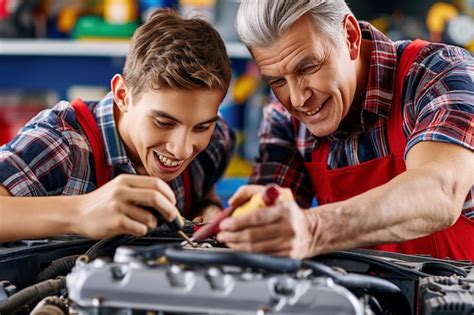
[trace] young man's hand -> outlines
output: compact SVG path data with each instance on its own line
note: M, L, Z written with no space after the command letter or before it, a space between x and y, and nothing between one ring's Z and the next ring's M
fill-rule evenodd
M211 222L222 210L222 208L216 205L210 205L203 209L202 210L200 214L195 217L192 221L194 223L202 224Z
M258 252L295 258L301 258L309 256L314 250L316 236L315 232L317 225L314 215L310 216L297 205L295 201L278 201L276 205L271 207L250 212L240 216L227 218L221 222L220 227L221 232L217 235L217 239L233 249L243 251ZM253 194L262 192L265 188L264 186L252 185L241 187L229 201L230 204L236 206L250 198Z
M199 210L195 217L192 221L199 224L211 222L222 210L222 205L220 199L217 195L215 184L204 197L200 205L205 204Z
M102 187L90 193L78 197L79 201L77 205L78 209L74 230L79 234L96 239L118 234L128 234L139 236L146 234L149 229L156 227L157 221L154 215L140 206L152 207L161 213L164 218L169 221L173 220L179 212L175 205L176 203L175 195L169 186L161 179L154 177L124 174L117 177Z

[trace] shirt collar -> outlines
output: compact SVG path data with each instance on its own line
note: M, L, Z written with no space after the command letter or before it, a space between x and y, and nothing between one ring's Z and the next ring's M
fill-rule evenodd
M388 118L390 112L397 61L397 54L396 43L391 40L381 32L368 23L360 20L359 24L361 28L363 38L372 40L372 49L370 63L368 82L365 100L362 106L362 110L370 112L383 117Z
M127 155L123 142L119 135L114 117L114 102L112 93L110 92L96 105L94 112L95 115L104 140L106 153L108 164L114 167L118 167L123 170L129 173L136 173L136 172L130 160Z

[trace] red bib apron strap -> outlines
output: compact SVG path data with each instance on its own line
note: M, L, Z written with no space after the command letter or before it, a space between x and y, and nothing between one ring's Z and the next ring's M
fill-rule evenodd
M105 146L95 119L86 104L80 99L74 99L71 104L76 113L76 119L84 131L90 143L94 158L96 181L96 188L100 187L109 181L111 176L111 168L106 161L105 152Z
M393 94L390 117L388 121L388 130L390 130L388 137L389 145L391 152L397 154L404 153L406 146L406 137L403 131L403 116L402 109L403 111L402 101L403 85L404 79L408 73L415 59L423 47L424 48L429 42L417 39L410 43L405 49L399 61L397 68L396 76L394 81Z

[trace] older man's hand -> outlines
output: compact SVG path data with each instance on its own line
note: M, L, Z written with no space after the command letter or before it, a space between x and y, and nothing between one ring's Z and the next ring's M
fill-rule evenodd
M241 251L256 252L282 256L288 256L294 258L301 258L310 256L314 254L315 241L316 237L315 233L317 222L315 215L308 211L304 211L293 201L282 201L271 207L250 212L237 217L231 217L226 219L221 222L220 227L221 232L217 235L217 239L233 249ZM249 186L248 189L257 192L263 189L255 186Z

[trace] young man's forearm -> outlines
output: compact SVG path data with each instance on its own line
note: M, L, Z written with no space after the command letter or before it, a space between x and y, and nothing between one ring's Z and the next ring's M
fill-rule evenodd
M0 185L0 241L28 238L38 238L67 233L73 233L96 239L119 234L128 234L138 236L146 235L147 231L157 225L157 220L151 211L142 207L148 207L160 212L166 220L172 221L180 211L175 206L176 201L173 191L163 180L154 177L122 174L100 188L89 193L75 196L23 197L11 197L9 193L4 187Z
M18 197L0 196L0 242L22 239L32 239L45 237L68 233L75 233L74 228L74 220L77 220L77 210L75 208L77 196L38 197Z

